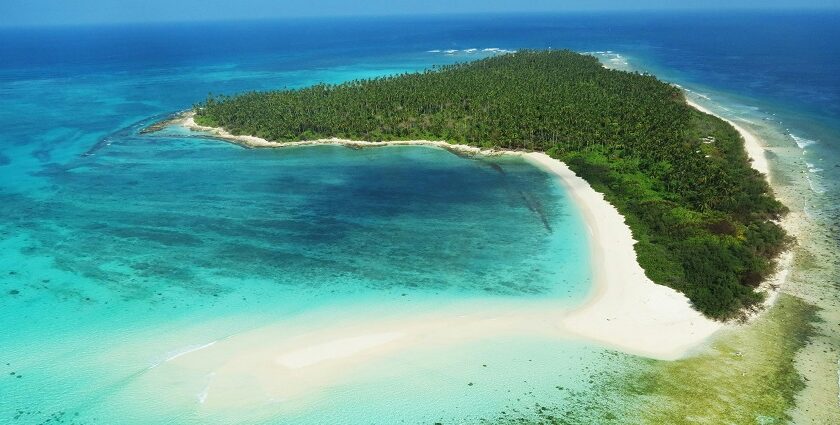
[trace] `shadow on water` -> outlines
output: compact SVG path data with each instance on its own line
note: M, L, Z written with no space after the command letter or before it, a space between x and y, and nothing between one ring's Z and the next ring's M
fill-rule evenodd
M530 211L535 214L542 224L545 229L550 233L554 233L549 221L548 215L540 201L529 191L515 187L511 179L505 178L504 181L506 186L510 188L510 190L515 191L528 209ZM507 175L504 169L499 163L487 161L481 161L503 176Z

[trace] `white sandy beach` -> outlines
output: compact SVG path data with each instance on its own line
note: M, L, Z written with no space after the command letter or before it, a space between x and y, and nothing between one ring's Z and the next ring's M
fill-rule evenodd
M565 328L583 338L596 341L623 351L666 360L679 358L700 344L722 327L722 323L710 320L692 308L686 296L670 288L656 284L647 277L636 259L632 234L620 213L584 180L576 175L564 164L542 153L530 153L525 155L527 159L558 176L584 214L591 236L595 293L588 303L565 316L562 322Z
M708 319L691 307L689 300L679 292L651 281L636 260L633 236L620 213L584 180L576 175L564 164L543 153L503 151L485 151L471 146L453 145L439 141L404 141L376 143L335 139L285 143L279 143L249 136L234 136L223 130L198 126L189 114L178 123L189 128L252 147L279 147L327 144L362 146L424 145L477 154L498 155L518 155L557 177L574 199L589 228L593 261L594 285L591 297L582 305L567 310L548 302L476 301L451 304L427 311L392 314L367 310L364 315L333 311L310 314L333 317L325 327L311 324L324 322L315 319L298 323L282 323L237 335L169 360L154 371L171 368L194 370L213 377L200 398L204 408L222 407L232 404L246 403L254 396L284 399L296 397L341 380L357 366L386 355L398 355L415 347L441 346L505 334L530 334L553 338L578 339L633 354L664 360L679 359L700 347L726 324ZM733 124L744 137L754 168L766 174L768 166L762 147L754 136ZM247 389L239 383L243 375L250 378Z
M472 154L490 155L519 154L519 152L496 150L485 150L472 146L451 144L444 141L410 140L373 142L334 138L310 140L293 142L276 142L253 136L241 135L234 135L221 128L208 127L197 124L194 119L194 113L188 112L182 117L172 122L194 131L198 131L233 143L252 148L280 148L323 145L335 145L357 147L411 146L431 146L449 150Z

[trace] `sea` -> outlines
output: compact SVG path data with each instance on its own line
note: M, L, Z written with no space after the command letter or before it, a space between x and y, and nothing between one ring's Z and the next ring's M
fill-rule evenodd
M0 28L0 423L147 424L252 423L256 424L653 423L691 423L688 411L713 423L828 423L837 417L840 282L840 11L660 12L411 16L51 27ZM759 134L768 148L774 190L791 208L796 239L795 261L775 312L696 355L705 361L659 362L630 355L590 342L517 333L437 344L415 344L407 352L377 354L377 361L351 365L329 380L275 379L246 355L233 356L224 341L240 341L239 351L258 351L323 329L427 315L473 305L508 303L520 309L547 302L565 309L586 303L593 293L588 233L581 214L561 183L519 157L465 157L429 147L392 147L360 150L328 146L273 150L247 149L177 128L147 135L141 129L212 95L301 87L417 71L523 49L569 49L597 56L608 67L651 74L684 88L688 97ZM703 409L685 370L702 370L704 394L730 408ZM768 357L785 362L757 382L730 373L766 366ZM779 353L761 343L769 328L788 341L808 340ZM756 387L777 378L784 383L768 389ZM742 347L755 348L756 357L742 356Z

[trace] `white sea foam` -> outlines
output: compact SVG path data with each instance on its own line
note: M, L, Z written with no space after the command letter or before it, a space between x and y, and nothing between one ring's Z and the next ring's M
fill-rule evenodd
M807 167L809 172L814 173L818 173L824 171L823 169L818 167L814 164L807 162L806 161L806 165Z
M695 92L692 92L694 95L700 98L710 101L712 100L710 96L694 91Z
M512 50L493 47L489 48L485 48L481 50L484 52L493 53L503 53L501 54L508 53L515 53L516 51L517 50Z
M817 143L817 141L797 136L791 133L788 133L799 148L804 149L807 147Z
M618 53L611 51L591 51L582 53L586 54L591 55L598 57L601 61L604 67L610 69L624 69L630 66L628 61L625 57Z
M474 54L481 53L502 54L515 53L517 50L512 50L504 49L496 47L491 47L487 48L470 48L462 50L454 49L449 49L445 50L437 49L427 50L426 53L442 53L447 55L464 54Z
M200 345L193 345L174 350L167 353L163 356L163 359L152 364L148 369L152 369L164 363L168 362L185 355L191 353L207 348L214 345L218 341L212 341L212 342Z
M806 176L806 178L812 191L818 194L823 194L827 191L822 185L815 177L810 176Z

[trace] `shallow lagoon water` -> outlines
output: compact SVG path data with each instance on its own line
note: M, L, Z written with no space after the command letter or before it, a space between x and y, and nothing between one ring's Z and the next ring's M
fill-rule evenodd
M4 379L3 411L65 411L98 417L124 403L108 402L152 366L202 345L318 308L340 309L343 304L411 302L434 305L472 297L556 298L559 305L581 302L589 292L588 252L582 220L562 190L548 175L519 159L465 159L439 149L406 147L355 150L339 147L316 147L269 151L248 150L208 139L129 135L124 138L110 136L110 144L70 166L58 166L43 173L47 193L34 199L30 194L6 194L3 222L7 233L2 256L4 279L2 347L7 370L22 378ZM51 401L43 404L34 401L45 396ZM131 392L132 399L146 392Z

